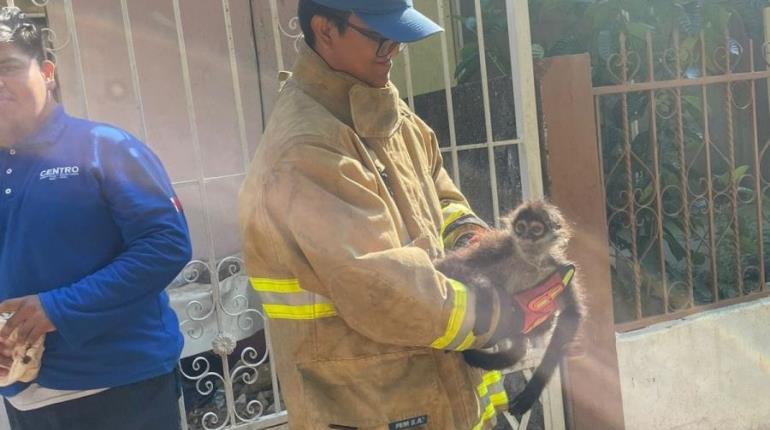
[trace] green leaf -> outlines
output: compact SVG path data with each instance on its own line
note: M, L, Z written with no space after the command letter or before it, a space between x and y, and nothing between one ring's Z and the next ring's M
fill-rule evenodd
M626 26L626 30L629 35L641 41L646 41L647 34L648 32L653 33L655 32L655 27L641 22L631 22Z
M738 167L737 167L734 172L734 176L736 180L740 180L742 177L746 175L749 169L749 165L742 165Z

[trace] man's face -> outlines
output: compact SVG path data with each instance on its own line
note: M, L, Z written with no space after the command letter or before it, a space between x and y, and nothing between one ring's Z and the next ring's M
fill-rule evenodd
M47 61L41 66L37 61L10 43L0 43L0 146L11 146L35 131L48 113L49 102L48 91L53 82L53 76L54 68L53 64Z
M331 59L330 66L337 70L345 72L374 87L384 87L389 81L389 74L392 67L392 59L399 54L399 49L393 49L384 57L377 57L379 42L373 39L380 37L375 31L370 29L362 20L355 15L351 15L347 21L352 25L347 27L342 34L335 31L330 43L330 49Z

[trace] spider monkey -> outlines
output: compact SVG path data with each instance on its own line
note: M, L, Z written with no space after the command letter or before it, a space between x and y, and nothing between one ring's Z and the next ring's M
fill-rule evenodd
M555 206L542 200L523 202L503 219L504 227L483 233L475 245L460 249L435 262L436 268L450 278L481 288L497 288L509 296L536 286L556 271L564 267L574 265L565 257L566 245L571 236L571 231L563 216ZM557 315L526 334L512 333L510 337L485 350L469 350L463 352L466 362L473 366L488 370L497 370L510 367L523 358L527 352L527 339L544 338L553 326L553 332L542 360L532 378L521 393L511 401L509 411L517 416L529 410L539 397L563 355L566 347L574 338L585 311L578 282L573 280L570 287L557 297Z

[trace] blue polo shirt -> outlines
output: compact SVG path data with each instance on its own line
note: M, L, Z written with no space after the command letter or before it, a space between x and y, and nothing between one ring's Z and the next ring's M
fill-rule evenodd
M169 372L175 367L183 345L177 318L170 307L164 289L191 258L191 247L186 222L169 180L158 158L143 144L126 132L114 127L68 116L61 107L57 107L36 134L13 148L0 148L0 300L38 293L47 315L57 330L47 335L38 384L54 389L75 390L111 387L137 382ZM11 396L26 388L24 383L0 389L0 395Z

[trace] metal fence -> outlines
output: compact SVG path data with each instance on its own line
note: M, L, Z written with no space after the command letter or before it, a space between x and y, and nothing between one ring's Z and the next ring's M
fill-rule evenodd
M641 37L620 35L615 53L606 53L606 69L594 71L613 83L594 88L597 126L603 161L616 320L619 331L635 329L654 322L678 318L694 312L767 296L770 289L766 272L770 264L770 157L767 121L767 80L770 74L765 68L764 52L750 40L739 40L727 34L709 38L704 34L682 35L675 31L671 40L657 41L650 32Z

